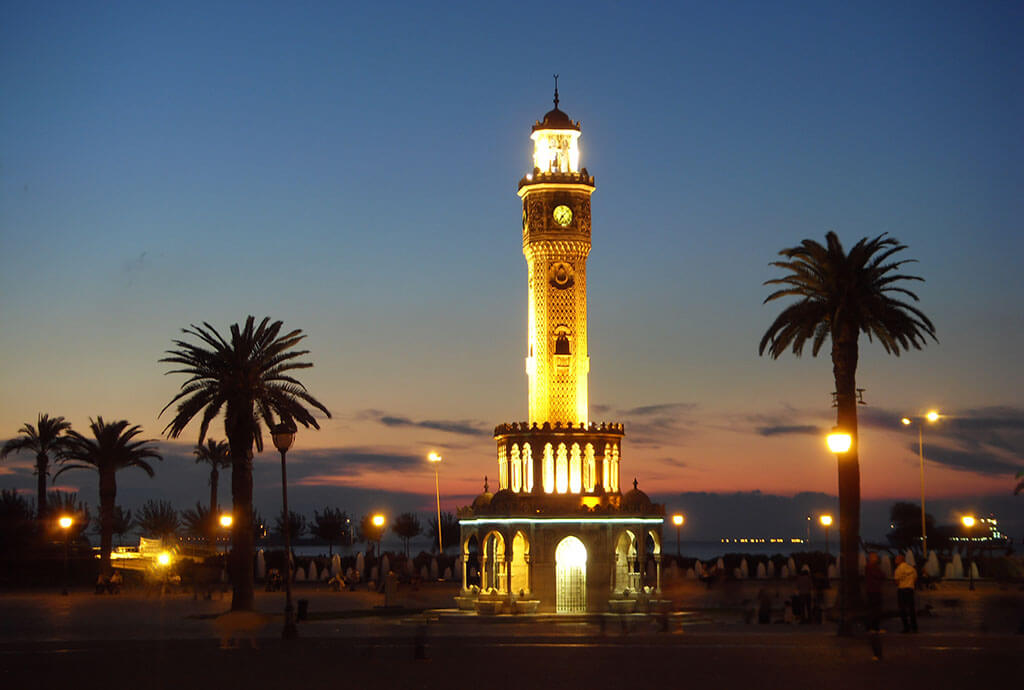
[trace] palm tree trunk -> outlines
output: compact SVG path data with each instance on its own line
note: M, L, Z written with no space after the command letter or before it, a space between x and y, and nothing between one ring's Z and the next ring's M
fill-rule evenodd
M45 519L47 512L47 503L46 482L48 466L48 457L46 453L39 453L37 456L36 470L37 474L37 518L41 521Z
M251 450L253 443L253 436L247 429L229 437L232 463L232 507L233 513L230 576L232 584L232 596L231 611L254 609L253 541L252 504L253 487Z
M114 514L114 508L116 501L116 478L113 470L101 470L99 479L100 489L101 565L101 572L105 575L109 575L111 571L111 557Z
M841 633L848 632L849 613L860 609L859 563L860 486L856 381L856 371L858 360L857 332L841 335L833 340L832 357L837 397L837 425L840 430L851 435L852 442L849 452L837 455L838 470L840 565L840 587L841 607L847 614L841 620Z

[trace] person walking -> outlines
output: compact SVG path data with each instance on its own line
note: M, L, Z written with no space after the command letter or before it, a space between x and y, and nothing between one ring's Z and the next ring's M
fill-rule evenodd
M897 566L894 572L894 576L897 586L897 600L904 633L918 633L916 614L916 607L914 594L917 578L917 570L906 562L901 554L896 560Z

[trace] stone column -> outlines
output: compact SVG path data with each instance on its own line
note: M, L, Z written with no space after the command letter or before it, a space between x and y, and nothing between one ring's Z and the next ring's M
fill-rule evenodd
M659 553L654 555L656 566L656 587L655 591L660 594L661 590L661 567L662 555Z

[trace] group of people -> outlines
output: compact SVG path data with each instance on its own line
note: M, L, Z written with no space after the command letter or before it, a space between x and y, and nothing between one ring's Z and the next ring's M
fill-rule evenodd
M896 557L896 567L893 574L897 587L897 602L904 633L918 633L918 628L916 615L915 592L918 575L916 568L907 563L904 557L901 555ZM882 586L887 578L880 565L880 559L877 553L871 551L868 555L864 578L864 582L868 612L868 629L877 632L881 630L882 604Z
M119 594L123 583L123 577L119 571L115 569L112 573L108 576L101 572L97 578L95 594L101 594L107 593L112 594Z

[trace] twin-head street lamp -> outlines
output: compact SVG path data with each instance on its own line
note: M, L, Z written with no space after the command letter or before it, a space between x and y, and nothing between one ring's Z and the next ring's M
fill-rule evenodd
M72 517L66 515L60 517L57 522L59 526L64 532L64 586L62 590L62 595L69 595L69 548L68 544L70 529L75 522Z
M941 418L939 411L931 410L922 418L916 418L919 434L919 458L920 474L921 496L921 519L922 541L922 550L923 556L926 560L928 555L927 546L925 499L924 467L923 444L923 419L933 424ZM909 426L915 423L914 419L908 417L904 417L900 420L904 426Z
M677 558L681 558L680 541L680 536L681 528L685 521L685 517L681 514L677 513L672 516L672 523L675 525L677 533Z
M437 504L437 527L439 550L439 558L443 553L443 549L439 495L439 488L438 469L442 459L441 455L435 452L430 452L428 456L428 461L434 466L435 480L435 485Z
M284 522L285 550L285 591L286 595L285 618L282 634L283 639L297 639L297 628L295 622L291 586L291 546L290 541L291 524L287 498L286 454L293 443L298 429L292 420L285 420L271 428L271 433L274 445L279 450L281 457L282 487L282 498ZM244 567L251 567L248 563Z
M819 517L820 524L824 527L825 533L825 546L826 556L829 556L829 529L833 522L832 516L828 514L824 514Z

